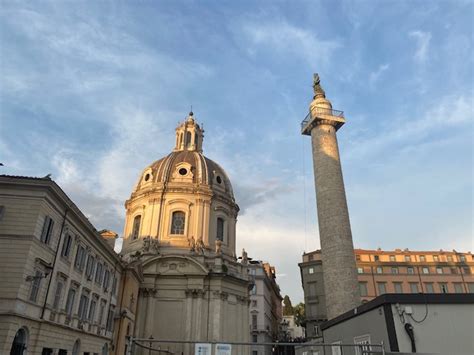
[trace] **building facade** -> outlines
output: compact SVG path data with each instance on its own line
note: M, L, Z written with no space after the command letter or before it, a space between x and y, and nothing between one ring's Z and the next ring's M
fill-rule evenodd
M135 312L131 309L123 310L120 304L122 295L123 276L128 272L113 249L116 233L103 230L104 236L100 234L54 181L48 178L35 178L0 176L0 271L0 354L35 354L50 355L109 354L115 350L114 331L128 318L133 319Z
M113 250L117 234L109 230L97 231L57 184L48 177L38 178L0 176L0 306L0 353L16 355L34 354L51 355L66 355L125 354L128 345L127 337L185 341L249 342L249 264L245 253L238 262L235 250L237 216L239 211L228 176L219 165L202 154L204 132L191 114L176 129L176 146L170 154L145 168L125 205L126 213L123 248L120 255ZM262 301L272 305L269 313L265 304L265 315L272 317L269 333L278 328L278 306L281 302L273 268L266 264L261 264L266 276L261 286L271 297ZM168 346L169 350L187 354L193 353L191 344L177 343ZM250 353L248 347L238 354ZM145 350L136 347L138 355Z
M251 260L248 264L249 275L253 284L250 293L250 313L249 320L251 341L254 343L266 343L278 341L279 331L279 326L282 319L282 299L279 287L276 281L276 277L275 268L268 263ZM272 346L251 346L251 355L265 355L272 354Z
M226 173L219 165L202 154L204 133L191 114L176 129L175 147L171 153L146 167L140 175L130 197L125 203L126 211L122 257L130 265L142 270L143 276L137 301L139 305L134 336L144 339L149 338L178 341L169 345L170 351L191 353L192 345L177 342L182 341L249 341L249 305L249 280L246 262L238 262L235 251L236 235L236 224L239 208L235 201L231 183Z
M355 307L360 304L359 290L357 285L352 236L343 178L338 145L336 132L346 122L342 111L333 110L331 102L326 98L325 92L321 87L319 75L315 73L313 82L314 96L309 108L309 113L303 121L301 127L301 134L311 136L313 162L321 253L325 268L323 274L326 291L329 296L326 303L327 317L333 318Z
M354 249L357 272L357 279L363 304L378 296L388 293L416 294L421 293L429 294L434 293L474 293L474 257L471 252L445 251L414 251L398 249L391 251ZM317 250L312 252L303 254L303 261L299 264L305 298L307 323L306 325L307 337L313 339L321 336L319 325L327 319L325 302L326 298L324 283L321 276L323 264L321 260L321 252Z

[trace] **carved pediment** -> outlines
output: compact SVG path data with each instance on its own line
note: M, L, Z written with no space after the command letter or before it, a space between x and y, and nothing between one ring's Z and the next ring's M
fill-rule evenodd
M181 276L190 275L200 275L204 276L208 274L206 267L191 257L179 255L170 255L166 256L159 256L146 260L143 264L143 274L157 274L170 276L173 275Z

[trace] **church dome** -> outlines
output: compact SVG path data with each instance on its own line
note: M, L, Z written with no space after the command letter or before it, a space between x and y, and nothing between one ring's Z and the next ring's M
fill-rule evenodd
M174 149L171 153L147 166L140 175L125 206L127 211L126 216L122 254L130 254L140 250L150 252L152 244L164 253L183 253L190 252L211 253L235 257L235 231L239 208L235 201L231 183L223 168L202 154L204 130L195 122L192 111L185 120L176 128L176 140Z
M178 184L183 187L191 185L197 187L206 187L211 189L215 193L229 198L234 201L233 189L230 180L222 167L212 160L204 156L201 152L194 150L175 150L165 157L154 162L143 170L133 191L132 195L139 194L165 184Z

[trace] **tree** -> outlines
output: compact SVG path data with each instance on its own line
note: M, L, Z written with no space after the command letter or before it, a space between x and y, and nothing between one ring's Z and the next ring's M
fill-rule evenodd
M293 309L294 319L295 317L295 323L299 326L303 326L305 322L305 304L301 302L300 303L296 305Z
M283 301L284 306L283 307L283 315L286 316L290 315L294 315L294 310L290 299L288 295L285 295Z

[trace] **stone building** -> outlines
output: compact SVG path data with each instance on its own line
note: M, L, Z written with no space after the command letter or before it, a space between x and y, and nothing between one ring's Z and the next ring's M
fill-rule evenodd
M175 148L171 153L146 167L140 175L129 199L125 202L126 216L122 256L131 266L140 268L143 273L143 281L140 285L136 326L134 333L136 337L184 341L249 341L248 323L249 281L246 264L237 262L235 250L237 216L239 208L235 201L231 183L226 173L219 165L202 154L204 132L190 113L186 120L176 128ZM169 350L190 352L191 345L172 344Z
M278 341L279 331L279 326L282 319L282 299L279 287L276 281L276 277L275 268L269 264L261 261L251 260L248 264L248 269L253 285L250 292L250 335L252 343L266 343ZM263 355L272 354L272 346L251 346L251 355Z
M474 293L474 256L469 252L447 251L416 251L396 249L392 251L355 249L355 258L357 269L357 278L363 303L368 302L378 296L388 293L416 294L421 293L429 294L434 293ZM319 325L327 320L326 301L326 294L322 274L321 252L317 250L312 252L303 254L303 261L299 264L306 305L306 334L309 339L314 339L321 336Z
M136 281L140 278L133 270L127 269L112 248L117 234L104 230L102 236L54 181L49 178L36 178L0 176L0 271L0 354L23 354L26 348L28 354L56 355L107 354L114 351L120 329L134 319L134 307L121 307L121 301L124 295L123 282L125 278Z

